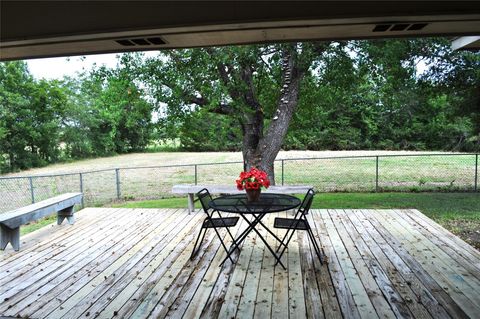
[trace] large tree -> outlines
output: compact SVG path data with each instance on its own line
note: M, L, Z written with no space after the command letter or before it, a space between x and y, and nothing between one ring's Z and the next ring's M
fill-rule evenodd
M167 51L159 58L147 60L146 80L155 88L154 95L159 101L167 104L169 115L181 116L195 109L199 109L233 118L240 128L242 141L242 150L245 169L255 166L265 170L274 183L274 161L281 148L291 120L299 102L301 84L307 74L311 71L315 61L329 46L324 43L295 43L277 45L210 48ZM216 126L214 122L204 125Z
M141 61L139 54L125 54L119 57L118 66L114 69L109 69L104 66L80 74L78 78L65 81L65 85L69 92L68 106L64 122L64 141L66 145L66 150L71 157L77 157L99 156L117 153L124 153L144 150L150 142L152 127L151 119L153 108L152 104L147 101L140 85L136 80L137 63Z

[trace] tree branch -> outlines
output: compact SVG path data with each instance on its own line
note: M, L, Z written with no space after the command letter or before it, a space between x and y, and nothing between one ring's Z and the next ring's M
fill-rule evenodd
M210 112L218 114L227 115L234 115L235 113L233 109L230 105L221 103L219 105L214 108L209 110Z
M253 76L252 65L246 63L241 63L240 71L237 73L231 64L218 61L216 65L221 80L227 89L232 100L242 101L253 110L257 111L260 110L260 106L256 98L255 87L253 81ZM207 48L206 51L213 59L215 56L214 48ZM245 91L241 91L241 86L236 82L247 84L247 88ZM238 79L238 81L234 80Z
M218 105L212 108L208 109L209 112L218 114L227 115L233 115L234 113L233 109L229 104L223 103L219 103ZM209 101L203 97L197 97L191 96L188 100L191 104L195 104L202 108L206 107L210 105Z

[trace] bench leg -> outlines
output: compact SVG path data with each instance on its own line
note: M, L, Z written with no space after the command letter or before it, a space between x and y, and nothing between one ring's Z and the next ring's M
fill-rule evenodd
M194 195L196 194L190 193L188 195L188 212L190 213L194 212L195 208L194 203Z
M60 225L61 225L64 219L67 218L67 220L70 225L74 224L75 221L74 216L74 206L72 206L62 210L57 213L57 224Z
M3 225L0 225L0 250L4 250L9 242L10 242L15 251L19 251L20 245L20 229L19 227L12 229Z

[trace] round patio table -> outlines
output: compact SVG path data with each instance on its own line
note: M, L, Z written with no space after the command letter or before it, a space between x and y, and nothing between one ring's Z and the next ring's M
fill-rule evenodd
M285 267L272 248L266 241L257 228L257 225L261 225L265 229L280 243L283 242L261 221L267 214L290 210L298 207L301 203L300 199L291 195L272 193L261 193L258 201L252 202L248 202L246 194L225 195L212 200L209 205L212 209L224 212L235 213L240 215L247 222L248 226L233 243L229 250L227 256L221 264L222 265L239 246L252 230L254 231L285 270Z

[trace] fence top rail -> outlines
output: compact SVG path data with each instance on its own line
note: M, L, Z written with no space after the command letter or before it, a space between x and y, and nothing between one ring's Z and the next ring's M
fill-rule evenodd
M25 176L12 176L0 177L0 180L21 179L40 178L50 177L69 176L79 175L81 173L83 174L83 172L73 172L75 173L71 173L53 174L33 175Z
M309 160L317 160L338 159L344 159L367 158L371 158L394 157L422 157L445 156L476 156L480 155L480 154L476 153L423 153L421 154L389 154L369 155L347 156L336 156L314 157L292 158L277 159L274 161L286 161Z
M166 165L147 166L125 167L110 168L87 171L74 172L70 173L33 175L25 176L10 176L0 177L0 180L28 179L33 178L41 178L65 176L80 175L120 170L146 169L159 168L189 167L201 166L218 165L239 164L243 164L243 161L233 161L229 162L221 162L201 163ZM371 155L346 156L318 157L290 158L276 159L275 162L310 160L354 159L359 158L374 158L397 157L420 157L443 156L478 156L480 153L422 153L420 154L393 154Z

